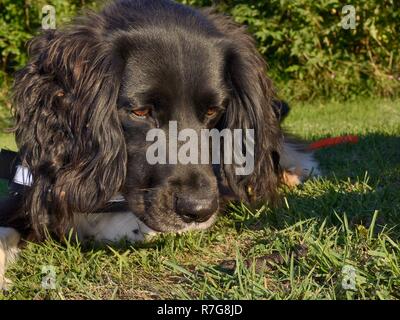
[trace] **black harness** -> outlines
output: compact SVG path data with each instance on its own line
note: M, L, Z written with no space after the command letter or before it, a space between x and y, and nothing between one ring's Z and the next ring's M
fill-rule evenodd
M13 178L15 174L18 163L18 154L15 152L0 149L0 179L8 180L8 195L0 198L0 213L2 217L12 217L14 213L18 211L22 205L23 197L26 187L20 184L14 183Z
M8 181L8 194L0 198L0 215L3 216L12 217L22 206L24 198L24 194L29 190L30 184L25 182L19 178L19 173L16 171L23 169L19 160L18 153L8 150L0 149L0 179ZM120 197L120 198L111 200L102 208L92 213L108 213L123 212L130 211L126 200ZM25 170L29 175L29 170L25 169Z

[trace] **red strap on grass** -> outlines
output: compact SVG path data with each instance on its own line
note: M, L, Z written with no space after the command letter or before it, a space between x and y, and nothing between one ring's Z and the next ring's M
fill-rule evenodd
M350 143L356 144L359 140L358 136L351 135L347 135L345 136L335 137L323 139L317 141L309 145L308 149L311 150L316 150L341 144Z

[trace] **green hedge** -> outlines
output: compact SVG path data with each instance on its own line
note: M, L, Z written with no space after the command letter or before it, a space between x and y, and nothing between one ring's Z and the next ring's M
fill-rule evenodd
M220 11L233 15L238 22L245 24L258 41L260 51L265 57L270 67L270 74L275 81L281 96L287 99L310 100L316 98L329 98L346 99L361 95L392 97L397 96L400 88L400 0L360 0L350 2L356 7L357 25L356 30L344 30L341 26L341 8L350 1L328 0L214 0L180 0L184 3L199 6L215 4ZM97 1L78 0L0 0L0 84L3 100L0 106L8 105L4 92L8 90L12 73L26 62L25 43L39 29L41 9L45 4L52 4L56 7L58 25L67 21L78 12L81 7L93 8L100 6Z
M400 89L400 0L360 0L356 1L322 0L261 0L257 1L239 0L217 1L222 11L230 13L239 22L247 25L258 41L260 52L265 56L270 68L270 74L276 82L282 96L286 98L307 100L324 97L342 99L346 99L362 95L391 97L398 96ZM342 9L347 4L353 4L356 10L356 30L346 30L341 27ZM211 1L197 0L187 0L182 2L199 5L210 4Z

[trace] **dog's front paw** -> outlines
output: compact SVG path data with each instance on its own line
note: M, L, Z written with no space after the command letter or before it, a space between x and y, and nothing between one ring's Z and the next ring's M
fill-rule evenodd
M3 291L8 291L10 290L12 286L12 281L10 280L3 276L5 275L0 275L0 292Z
M284 170L282 176L282 180L285 185L292 188L293 187L295 187L301 184L302 182L302 177L299 176L299 175L292 171L288 170Z
M127 240L130 242L140 242L144 240L144 235L141 231L139 224L138 218L131 213L122 213L120 214L113 214L109 217L108 221L104 221L102 229L97 233L95 237L97 241L114 242L118 242L122 240Z
M6 268L8 264L15 260L17 256L18 252L18 246L20 239L20 235L15 229L9 228L0 227L0 290L5 290L9 289L12 283L5 276Z
M321 173L319 169L319 165L312 152L307 151L305 147L300 144L297 144L293 142L285 142L283 147L283 151L281 155L280 165L283 170L282 177L282 182L286 185L290 187L294 187L299 185L311 177L317 177L321 175Z
M105 213L89 215L84 217L80 215L76 217L77 219L75 223L80 237L82 239L87 239L91 238L97 242L110 242L114 243L122 240L126 240L133 243L136 242L140 242L144 241L146 237L154 232L148 228L131 212L123 212L121 213Z

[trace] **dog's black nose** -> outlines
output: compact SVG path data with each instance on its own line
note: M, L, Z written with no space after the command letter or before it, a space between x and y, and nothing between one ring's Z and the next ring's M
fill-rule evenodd
M197 198L192 195L188 194L189 195L181 195L177 196L176 201L176 210L177 214L181 216L184 221L188 223L193 222L204 222L210 219L210 218L218 209L218 200L216 197L206 198Z

